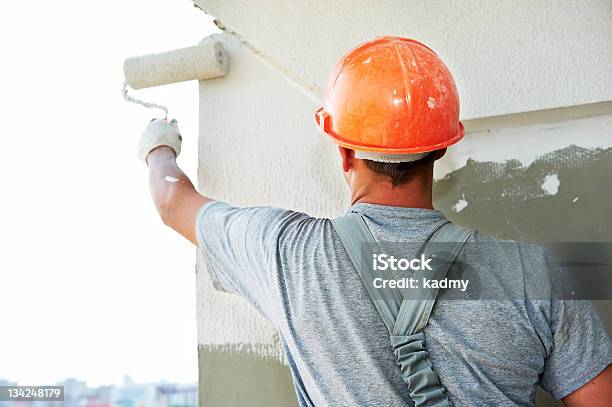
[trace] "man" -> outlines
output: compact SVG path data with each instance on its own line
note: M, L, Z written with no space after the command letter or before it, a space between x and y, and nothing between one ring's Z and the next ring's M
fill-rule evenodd
M524 296L506 301L477 301L445 300L448 291L442 291L423 327L414 332L418 339L402 348L389 344L396 339L368 282L360 278L361 269L351 254L350 235L340 233L337 221L313 218L305 214L271 207L237 208L199 194L174 161L180 150L180 137L176 121L152 120L139 145L139 156L149 164L151 193L163 221L202 249L215 288L242 296L275 325L281 334L300 403L304 406L397 406L401 405L472 406L529 406L534 404L535 385L539 385L569 406L612 406L612 345L592 306L587 301L570 301L535 295L528 287L537 286L539 293L552 291L553 275L544 252L535 246L499 240L470 231L463 235L474 247L457 251L456 264L468 264L470 278L484 286L517 289ZM418 258L420 245L448 228L448 221L432 205L433 166L449 146L463 138L463 126L459 121L459 102L453 78L434 52L416 41L394 37L385 37L361 45L347 54L335 68L325 91L325 106L315 113L318 127L338 144L342 170L351 191L352 205L346 216L363 220L365 235L377 242L404 242L408 257ZM421 348L401 354L416 343Z

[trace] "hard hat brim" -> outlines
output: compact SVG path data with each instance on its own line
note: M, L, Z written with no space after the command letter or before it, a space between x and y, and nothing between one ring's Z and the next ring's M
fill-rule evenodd
M459 121L457 130L452 138L450 138L441 143L416 147L402 148L384 148L377 146L355 143L342 138L335 134L330 130L324 130L317 121L317 127L319 131L329 137L335 144L357 151L373 152L387 154L413 154L433 151L445 148L458 142L464 137L465 132L463 123Z

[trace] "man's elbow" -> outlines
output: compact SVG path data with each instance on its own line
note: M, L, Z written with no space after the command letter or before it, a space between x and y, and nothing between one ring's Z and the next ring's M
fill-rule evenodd
M168 182L162 185L154 184L152 189L155 204L159 215L164 224L185 237L192 242L197 245L195 234L195 220L198 212L204 203L211 200L197 192L189 180L185 178L179 182Z
M158 197L156 201L156 206L160 217L163 223L167 226L172 228L173 227L176 211L176 203L178 194L175 188L170 187L165 191L163 195Z
M171 210L170 208L164 205L158 209L160 217L162 221L166 226L171 227L172 227L172 221Z

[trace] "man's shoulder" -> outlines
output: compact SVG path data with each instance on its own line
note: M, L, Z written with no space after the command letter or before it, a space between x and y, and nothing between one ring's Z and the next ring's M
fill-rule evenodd
M255 218L259 220L274 222L275 221L281 221L286 223L297 222L306 222L318 219L311 216L303 212L269 205L247 206L235 206L222 201L215 200L205 203L200 210L200 216L228 216L252 219Z
M312 216L304 212L293 209L289 209L273 206L251 206L253 207L234 208L230 209L238 212L250 222L264 225L268 230L277 232L279 240L290 240L295 243L308 240L313 236L322 236L325 230L329 230L331 226L330 218L323 218Z
M550 273L551 265L551 256L545 247L532 242L500 238L492 235L474 231L464 248L464 255L467 261L478 264L494 272L503 273L509 275L522 276L521 278L538 275L542 276Z
M544 247L532 242L510 239L506 239L498 237L475 230L474 230L470 239L469 242L482 246L484 248L488 247L493 248L499 248L503 249L509 253L514 253L523 257L540 257L545 256L546 250Z

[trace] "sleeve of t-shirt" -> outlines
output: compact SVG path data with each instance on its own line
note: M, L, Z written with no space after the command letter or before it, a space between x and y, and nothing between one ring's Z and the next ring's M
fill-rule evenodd
M538 301L543 316L542 320L547 321L546 330L547 353L544 364L544 370L540 378L540 385L553 396L555 400L562 399L588 383L612 363L612 344L605 328L592 304L587 300L571 300L557 294L564 288L551 288L551 298L545 301ZM545 254L543 267L549 268L550 286L571 284L566 271L556 266L554 261Z
M219 201L207 202L199 211L196 220L196 234L206 267L214 286L218 290L241 295L265 317L275 323L275 311L278 300L278 276L280 264L278 245L284 229L300 214L295 212L271 207L236 208Z
M558 300L553 302L552 309L552 337L553 343L551 351L545 361L544 371L541 380L542 387L549 392L556 401L563 398L577 390L594 378L612 363L612 345L605 329L591 303L585 300Z

